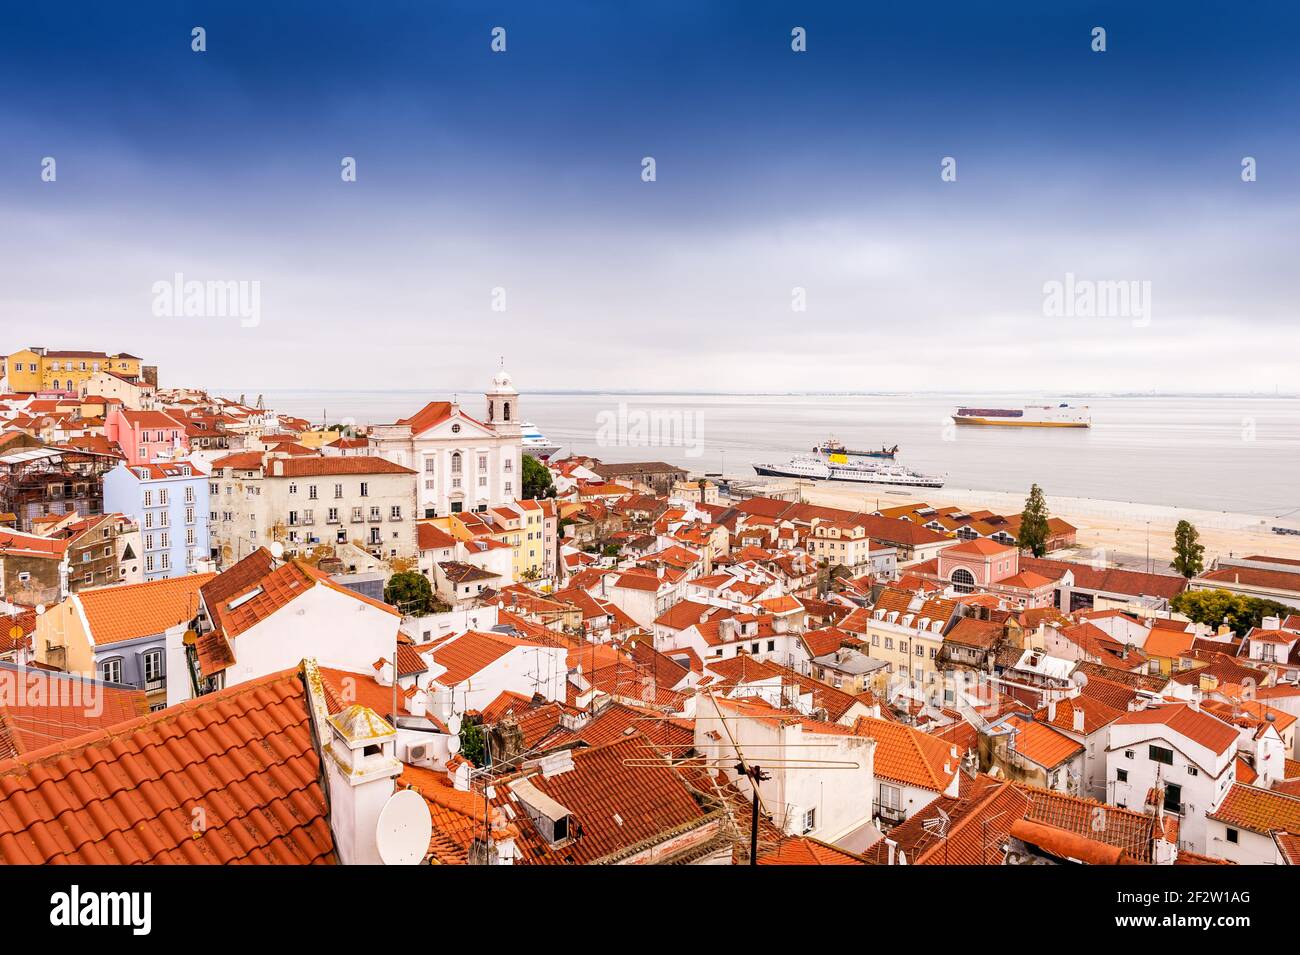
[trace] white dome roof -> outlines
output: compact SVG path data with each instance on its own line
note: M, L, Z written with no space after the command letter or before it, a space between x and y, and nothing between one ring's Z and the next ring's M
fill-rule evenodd
M492 382L494 391L515 391L512 380L512 377L502 368L493 378Z

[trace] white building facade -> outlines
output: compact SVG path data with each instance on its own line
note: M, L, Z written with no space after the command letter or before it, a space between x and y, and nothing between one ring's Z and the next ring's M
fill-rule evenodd
M522 494L522 439L520 425L519 396L508 373L500 371L486 393L487 415L483 422L465 413L457 402L431 402L414 415L391 424L375 426L370 436L373 453L417 472L417 515L426 519L467 511L482 511L508 502Z

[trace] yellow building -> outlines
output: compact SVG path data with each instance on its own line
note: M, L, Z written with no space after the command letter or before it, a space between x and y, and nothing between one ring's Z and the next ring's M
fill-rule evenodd
M512 548L513 579L525 581L550 576L553 572L553 560L547 560L554 549L557 521L552 503L520 499L507 504L492 508L487 513L459 512L427 521L444 530L457 540L464 541L485 537L506 543Z
M44 348L26 348L4 357L4 373L10 393L24 393L57 390L79 393L81 384L95 373L102 371L109 372L131 380L140 380L144 374L142 359L125 353L110 355L101 352L83 351L51 351Z

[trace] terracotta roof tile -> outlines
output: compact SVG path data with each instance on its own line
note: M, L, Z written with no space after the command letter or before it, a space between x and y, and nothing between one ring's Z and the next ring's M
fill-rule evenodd
M74 595L70 599L80 604L90 628L95 645L103 646L142 636L160 634L172 627L188 622L197 616L199 609L199 593L202 586L215 578L215 574L207 573L87 590Z
M1231 787L1217 810L1208 814L1209 818L1217 820L1231 826L1266 834L1281 830L1300 831L1300 797L1271 791L1239 783Z
M303 864L334 861L334 847L319 779L320 763L313 747L306 694L297 670L279 673L126 722L99 733L31 752L0 764L0 863L44 864L65 863ZM195 830L195 818L207 823Z
M906 725L868 717L860 717L854 727L854 734L874 739L877 743L874 760L874 771L877 776L941 793L949 786L958 769L958 757L953 755L953 745Z
M78 676L0 663L0 760L43 748L144 715L148 710L144 690L108 684Z

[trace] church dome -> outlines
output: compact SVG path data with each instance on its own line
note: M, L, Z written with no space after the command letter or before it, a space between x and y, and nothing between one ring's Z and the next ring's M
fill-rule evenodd
M515 391L511 376L502 368L493 378L492 383L494 392L511 391Z

